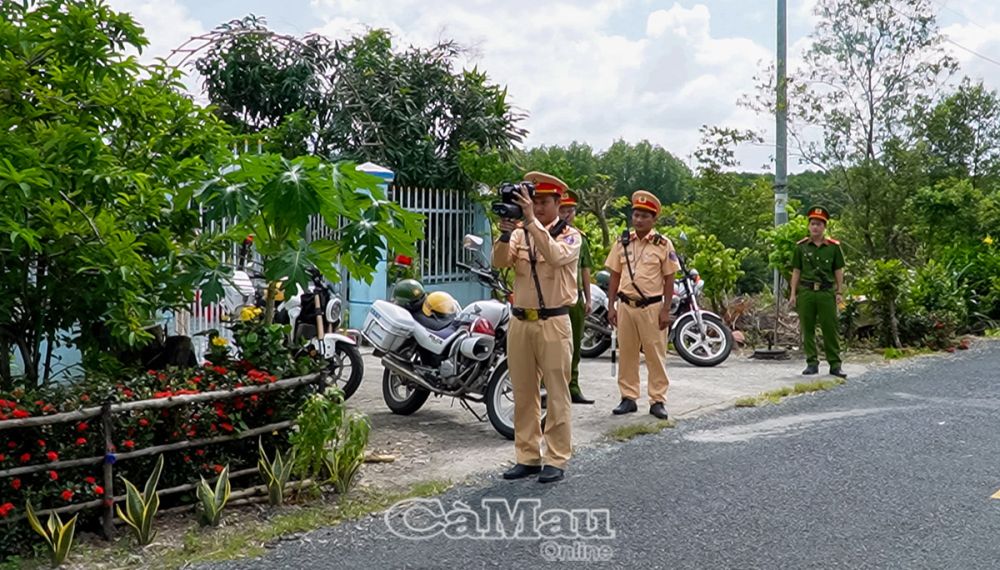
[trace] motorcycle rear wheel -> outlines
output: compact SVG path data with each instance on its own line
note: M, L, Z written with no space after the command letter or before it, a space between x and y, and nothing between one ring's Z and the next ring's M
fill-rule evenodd
M599 357L607 351L611 345L611 336L597 331L590 330L585 327L583 332L580 349L581 356L585 358L595 358Z
M411 415L420 409L429 397L430 392L423 388L404 383L400 377L386 368L383 375L383 398L387 406L396 415Z

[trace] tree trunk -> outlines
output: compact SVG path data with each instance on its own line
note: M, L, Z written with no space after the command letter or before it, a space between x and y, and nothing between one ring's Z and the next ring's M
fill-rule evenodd
M11 375L11 370L10 363L12 355L10 341L4 337L0 339L0 390L9 391L13 386Z
M894 348L902 348L902 344L899 335L899 326L896 308L896 303L894 300L889 302L889 312L891 341Z
M603 208L597 211L596 214L600 227L602 236L602 244L606 249L610 244L610 232L605 212L604 212Z

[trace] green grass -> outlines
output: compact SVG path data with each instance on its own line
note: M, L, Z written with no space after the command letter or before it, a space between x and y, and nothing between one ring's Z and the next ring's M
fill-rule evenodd
M1000 328L992 328L985 331L984 336L990 338L1000 338Z
M805 383L798 383L790 387L786 387L762 393L756 396L744 397L737 400L735 404L736 408L747 407L757 407L766 404L778 404L785 398L795 395L800 395L829 390L846 382L840 378L836 378L831 380L822 380Z
M198 526L193 522L175 544L165 544L171 539L161 536L142 552L132 548L130 539L126 536L109 546L91 546L79 549L71 555L70 562L87 568L97 566L118 568L143 567L171 570L182 568L195 563L216 562L258 556L266 552L265 545L284 536L307 532L360 518L385 509L404 499L438 495L452 486L452 482L432 480L413 485L404 492L392 493L356 490L339 502L327 503L316 501L304 506L287 506L271 511L273 515L266 519L241 519L231 515L227 526L207 530ZM21 568L43 568L49 566L40 559L21 561ZM0 564L0 570L13 567Z
M890 347L883 350L883 357L887 360L893 360L911 357L926 354L931 354L935 352L928 348L923 347L913 348L905 348L899 349Z
M608 431L606 436L614 440L624 442L635 438L644 435L656 434L665 429L676 427L676 422L672 420L662 420L654 423L642 422L618 427Z

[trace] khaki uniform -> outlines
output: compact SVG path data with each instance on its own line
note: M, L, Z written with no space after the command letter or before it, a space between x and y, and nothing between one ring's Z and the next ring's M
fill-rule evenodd
M508 337L508 362L514 397L515 448L517 464L538 465L543 463L541 448L542 433L540 424L541 410L539 372L547 389L547 417L544 435L545 447L544 464L564 469L571 455L571 403L569 389L572 347L570 318L567 314L538 320L513 319ZM577 302L577 269L582 235L569 225L555 238L548 231L558 220L546 228L537 220L525 228L514 230L508 244L498 240L493 247L493 265L499 268L514 267L513 304L516 309L540 309L535 282L532 276L526 230L532 247L536 254L536 269L546 309L568 307Z
M640 387L640 347L646 358L650 404L665 403L669 380L665 365L667 330L660 330L658 316L663 304L672 302L670 297L641 308L618 300L618 340L621 362L618 374L619 389L623 399L638 400ZM647 298L662 296L666 277L674 274L681 269L671 240L652 231L640 240L633 231L628 248L628 253L635 280L629 272L625 257L625 248L620 240L613 245L605 264L611 271L620 275L618 292L632 301L641 301L640 289Z

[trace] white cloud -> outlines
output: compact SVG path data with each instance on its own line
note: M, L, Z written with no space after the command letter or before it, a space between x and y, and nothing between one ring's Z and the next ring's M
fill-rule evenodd
M206 31L202 23L189 14L188 10L176 0L109 0L109 5L116 11L130 13L135 20L141 24L150 43L143 51L140 57L142 61L149 63L160 57L166 58L173 50L179 47L190 38Z
M645 137L684 158L695 148L702 123L767 128L767 117L762 120L736 105L740 93L751 89L761 61L772 57L770 50L746 38L720 38L711 36L711 12L705 4L651 10L643 1L545 2L514 0L503 3L442 0L432 5L404 0L389 0L372 3L312 0L311 5L325 24L313 30L334 38L343 38L368 26L387 28L396 34L400 45L428 46L443 36L475 48L466 63L486 70L493 81L508 85L512 102L531 113L524 126L531 130L526 145L565 144L577 139L603 149L619 138L636 141ZM611 20L635 21L634 29L623 31L620 25L612 31ZM746 167L760 166L757 156Z

